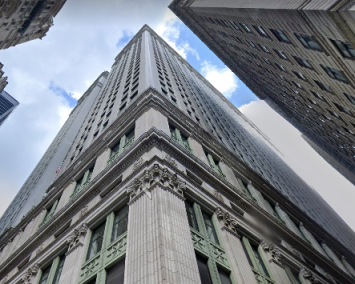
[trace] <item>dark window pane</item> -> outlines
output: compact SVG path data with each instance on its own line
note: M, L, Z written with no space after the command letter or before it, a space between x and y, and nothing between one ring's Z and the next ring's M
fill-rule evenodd
M198 226L194 209L192 203L188 201L185 202L185 204L188 218L189 226L198 231L199 231Z
M116 240L119 237L127 231L128 219L128 206L125 206L116 213L114 223L112 235L112 241Z
M203 214L204 221L208 237L210 240L218 244L219 244L216 232L212 222L211 216L210 216L204 212L202 212Z
M125 259L122 259L117 263L108 269L107 268L106 284L123 284L124 282L124 277L125 263Z
M44 271L43 269L42 275L40 279L39 284L46 284L47 282L51 267L50 265L49 267L47 267Z
M196 255L197 262L200 275L201 283L204 284L212 284L212 283L208 267L207 263L207 259L204 258L198 255Z
M64 255L60 257L60 260L57 268L55 274L53 282L53 284L58 284L59 282L59 280L61 275L65 260L65 255Z
M259 267L261 270L260 272L267 276L269 276L268 272L267 271L263 261L260 254L259 255L258 247L252 244L251 245L252 249L256 260L259 266Z
M87 260L94 256L96 254L100 251L102 246L103 238L105 227L105 222L97 228L92 232L92 236L90 241L88 253L87 258Z
M220 279L222 284L232 284L230 277L230 273L224 270L225 269L218 268L218 271Z

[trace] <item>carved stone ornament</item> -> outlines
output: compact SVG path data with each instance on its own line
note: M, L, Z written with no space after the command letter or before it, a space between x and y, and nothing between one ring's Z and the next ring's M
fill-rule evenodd
M68 251L70 251L72 249L82 241L82 239L86 234L88 229L88 225L85 223L84 223L73 231L73 233L71 233L67 240L69 247Z
M87 204L83 209L81 209L79 217L81 219L87 214L89 209Z
M35 264L25 272L22 278L22 284L31 284L32 282L32 281L37 274L39 270L40 269L38 264Z
M214 194L215 198L219 201L223 203L224 203L224 200L222 194L216 190L215 189Z
M159 184L172 192L176 194L180 197L183 197L183 194L186 189L186 182L178 178L176 173L172 174L167 168L161 168L157 163L149 170L145 170L141 176L136 178L128 187L127 192L130 196L131 201L137 197L145 193L151 200L150 190L154 184Z
M272 243L268 243L267 241L263 240L262 240L260 244L263 250L268 251L269 251L274 261L280 263L282 254L280 250L277 246Z
M301 276L306 279L310 281L313 284L321 284L324 282L322 282L313 275L313 273L304 267L301 267L300 272Z
M39 255L44 249L44 247L43 242L38 248L36 251L36 255Z
M167 155L165 157L165 161L173 167L177 167L177 163L171 156Z
M237 231L238 223L236 219L232 217L229 213L224 211L220 208L217 208L216 212L215 212L218 219L222 221L223 221L225 227L235 233L237 233Z
M143 158L141 156L133 165L133 171L137 170L137 168L139 168L144 162Z
M8 280L8 275L7 275L2 279L4 280L0 283L2 284L6 284L6 283Z

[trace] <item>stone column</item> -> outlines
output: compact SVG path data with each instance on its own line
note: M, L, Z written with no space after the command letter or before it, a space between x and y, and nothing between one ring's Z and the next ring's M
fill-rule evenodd
M91 179L95 178L98 174L106 168L108 160L109 160L111 150L109 147L105 147L98 156L96 160Z
M59 280L59 284L77 283L80 275L81 266L83 262L85 250L84 247L85 240L87 233L88 227L85 223L81 225L71 233L67 240L69 247L67 252L65 261L61 275Z
M131 200L129 203L129 215L127 248L125 270L125 284L142 283L152 283L156 284L165 283L169 283L200 284L198 269L191 237L186 211L182 194L182 190L173 190L174 184L176 184L176 176L171 178L169 172L165 169L164 173L159 176L157 172L153 173L146 172L142 180L136 180L136 187L131 191Z
M226 223L224 213L222 219L220 214L216 212L221 227L221 231L222 242L225 249L235 283L242 284L257 284L254 273L252 271L251 267L245 254L241 240L241 238L231 226L232 226L238 222L234 219L234 224L231 217Z
M221 160L219 164L220 167L222 171L225 176L226 180L236 187L236 188L240 189L240 185L234 173L231 168L227 165L226 165L225 161Z
M149 130L153 127L157 128L157 129L162 131L169 135L170 135L170 132L167 117L158 111L152 108L148 110L137 119L135 123L135 139L137 139L143 134Z

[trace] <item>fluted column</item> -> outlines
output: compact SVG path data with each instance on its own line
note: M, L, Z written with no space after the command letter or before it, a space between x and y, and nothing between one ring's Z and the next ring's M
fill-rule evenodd
M98 174L106 168L108 160L109 160L110 156L111 150L109 147L105 147L102 151L98 156L96 160L91 179L95 178Z
M77 283L80 275L79 275L82 263L83 263L84 255L85 251L84 246L85 240L87 233L88 228L87 224L81 224L78 228L74 230L72 234L68 237L67 242L69 246L68 250L66 254L66 257L62 272L59 280L59 284Z
M125 284L142 283L169 283L194 284L200 283L198 269L191 238L190 230L184 203L182 196L171 191L159 185L155 185L150 189L146 188L137 195L130 201L127 248L126 259Z

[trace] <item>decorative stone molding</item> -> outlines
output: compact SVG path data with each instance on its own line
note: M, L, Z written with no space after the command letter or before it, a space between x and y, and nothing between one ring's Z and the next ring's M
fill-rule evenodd
M224 211L220 208L217 208L215 212L218 219L224 223L224 227L222 229L224 228L230 231L234 234L238 234L237 232L238 224L237 220L231 216L228 212Z
M81 225L71 233L67 240L67 242L69 246L67 254L71 252L75 247L81 244L82 245L83 238L84 238L88 230L88 225L85 223L84 223Z
M281 258L282 254L280 250L275 244L266 242L267 241L263 240L262 241L260 244L263 250L270 252L271 256L272 256L272 260L273 260L279 264L281 264Z
M171 156L167 155L165 157L165 161L173 167L177 167L177 163Z
M44 249L44 247L43 242L38 248L36 251L36 255L39 255Z
M81 209L79 217L79 219L81 219L87 214L89 209L87 204L83 209Z
M313 284L323 284L323 282L322 282L317 278L313 275L313 273L306 268L305 267L301 267L300 272L301 276L304 278L308 280Z
M143 158L141 156L133 165L133 171L137 170L144 162Z
M215 190L214 193L215 198L222 203L224 203L224 200L222 195L219 191L218 193L218 190Z
M2 284L6 284L8 280L8 275L7 275L2 279L4 280L0 283Z
M22 284L31 284L34 278L37 274L40 269L39 265L38 264L34 264L31 268L28 269L22 277L21 280L22 280Z
M158 164L154 164L154 166L149 170L145 170L141 176L137 178L128 186L127 193L130 197L130 203L131 203L138 198L144 194L146 194L151 199L150 191L154 185L159 184L164 188L169 190L183 199L183 194L186 189L186 182L179 178L176 173L174 174L170 173L167 168L161 168Z
M325 273L326 278L330 280L329 281L333 284L337 284L337 283L333 277L328 273Z

